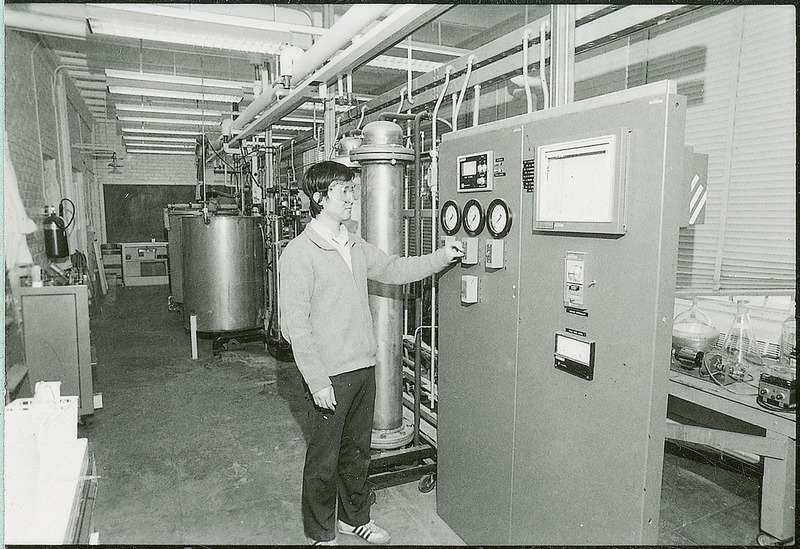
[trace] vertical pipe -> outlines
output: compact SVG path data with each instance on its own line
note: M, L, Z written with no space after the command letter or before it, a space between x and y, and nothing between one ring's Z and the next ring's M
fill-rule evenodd
M561 106L573 102L574 98L574 67L575 33L575 5L554 5L552 9L551 42L551 66L553 70L553 77L551 83L552 106Z
M413 151L402 147L402 129L396 124L385 121L375 121L364 127L362 146L351 152L351 159L360 162L362 171L362 233L365 239L386 253L400 255L402 251L402 240L403 182L406 163L413 159ZM369 302L378 349L376 359L376 396L373 429L373 446L379 448L399 447L411 440L412 434L403 432L402 395L402 343L403 309L402 289L399 285L385 284L369 281Z

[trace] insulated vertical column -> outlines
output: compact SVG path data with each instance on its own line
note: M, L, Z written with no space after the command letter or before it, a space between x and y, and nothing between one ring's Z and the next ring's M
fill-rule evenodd
M374 121L364 127L362 145L351 151L349 158L360 163L362 168L362 234L365 239L388 254L402 255L403 213L403 187L405 167L414 157L413 151L402 146L402 129L397 124L386 121ZM378 347L376 365L376 396L372 443L373 448L388 449L401 447L410 441L413 435L412 428L403 424L402 401L402 346L403 304L401 286L369 281L369 302Z

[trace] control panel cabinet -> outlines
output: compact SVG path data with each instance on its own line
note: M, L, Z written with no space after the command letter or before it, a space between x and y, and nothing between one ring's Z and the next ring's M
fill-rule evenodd
M438 513L460 534L475 532L463 538L469 543L504 543L508 538L508 511L511 504L513 427L516 356L518 260L520 252L519 232L513 224L499 245L484 223L479 219L495 199L503 197L515 223L519 209L521 167L522 127L518 124L493 130L476 129L457 132L468 135L457 140L444 141L441 146L440 185L443 203L450 199L457 205L462 222L458 231L451 237L463 241L466 255L459 265L443 273L440 279L440 323L439 356L447 358L439 376L439 405L437 437ZM459 166L473 157L491 158L492 188L478 191L460 181ZM500 248L509 260L498 268Z
M39 381L61 381L61 395L79 397L79 415L84 416L94 414L89 312L88 305L88 288L84 285L65 286L21 287L18 292L21 305L23 336L26 363L31 388Z
M685 98L676 94L676 84L669 80L444 135L440 151L441 201L454 201L461 210L462 227L451 237L479 239L478 262L451 269L440 277L437 511L467 544L574 545L654 544L657 540L666 415L668 374L679 228L682 220ZM458 161L476 155L493 158L492 188L480 192L456 181ZM485 213L496 198L507 204L490 222L493 230L468 235L465 205L474 199ZM477 302L465 302L463 276L477 277ZM509 230L502 224L507 214L512 222ZM505 260L497 264L499 247Z

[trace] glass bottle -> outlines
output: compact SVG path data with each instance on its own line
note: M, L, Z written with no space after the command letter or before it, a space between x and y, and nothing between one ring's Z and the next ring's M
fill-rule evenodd
M781 331L780 354L780 365L796 369L796 318L793 306L791 316L787 317L783 323Z
M742 381L750 368L763 368L763 361L759 352L748 311L748 301L740 299L737 303L737 311L730 328L726 334L723 345L723 351L726 356L726 365L729 376Z
M714 346L719 336L719 332L712 324L708 316L698 308L699 299L694 296L691 308L675 316L673 323L672 345L676 352L685 349L705 352Z

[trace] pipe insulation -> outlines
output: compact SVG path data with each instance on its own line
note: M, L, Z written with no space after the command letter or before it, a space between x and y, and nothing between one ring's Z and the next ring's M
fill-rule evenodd
M300 57L293 63L292 82L296 83L301 81L320 67L338 51L347 45L354 37L362 32L373 22L390 9L392 5L382 4L365 4L353 6L322 36ZM271 86L265 85L263 93L255 98L240 114L231 127L234 133L240 131L275 101L277 84Z
M3 17L5 26L16 30L51 35L85 39L87 36L88 27L85 19L79 20L56 17L11 9L5 9Z

